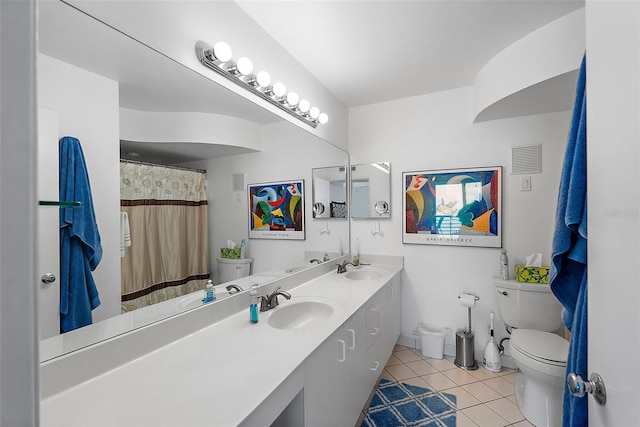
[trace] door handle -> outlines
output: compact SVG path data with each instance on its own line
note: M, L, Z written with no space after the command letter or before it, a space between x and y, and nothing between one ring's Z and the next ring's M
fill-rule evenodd
M52 273L47 273L42 276L41 277L41 282L45 284L50 284L56 281L56 276Z
M606 391L604 382L598 373L592 373L588 381L584 381L580 376L574 373L570 373L567 377L567 384L572 395L578 397L583 397L587 393L592 394L594 398L599 405L605 405L606 401Z

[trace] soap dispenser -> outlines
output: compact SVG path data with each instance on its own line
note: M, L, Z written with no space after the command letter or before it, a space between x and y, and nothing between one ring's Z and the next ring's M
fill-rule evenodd
M360 248L359 241L360 240L356 239L355 251L352 254L351 264L356 267L358 267L360 264L359 256Z
M207 303L215 300L216 299L214 287L212 281L213 280L208 280L208 281L205 287L205 294L203 299L203 303Z
M254 324L258 323L258 302L259 298L257 294L257 290L258 284L253 284L250 288L250 323Z

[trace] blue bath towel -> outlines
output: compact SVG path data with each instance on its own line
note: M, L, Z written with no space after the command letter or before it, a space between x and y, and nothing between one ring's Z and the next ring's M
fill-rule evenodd
M567 373L576 373L584 379L588 378L587 370L587 183L586 96L585 92L586 76L586 55L582 61L577 84L576 97L571 126L562 172L557 206L555 231L553 241L550 277L550 287L554 294L564 307L563 318L566 326L571 332L571 337L567 362ZM563 427L588 426L587 398L577 398L571 395L565 382L563 410Z
M80 207L60 209L60 331L67 332L92 323L92 310L100 305L99 295L92 274L102 258L102 247L94 210L89 179L82 149L79 140L65 135L59 142L59 196L61 201L81 201Z

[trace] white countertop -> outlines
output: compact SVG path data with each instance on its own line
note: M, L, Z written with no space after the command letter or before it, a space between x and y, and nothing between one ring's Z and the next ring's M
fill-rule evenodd
M249 309L237 313L183 338L76 386L49 397L41 402L41 426L133 425L174 426L198 425L229 426L239 425L289 377L314 350L396 274L403 268L395 265L376 265L372 267L386 272L381 278L358 281L351 280L332 271L288 291L293 297L288 301L280 296L280 306L269 312L260 313L260 322L254 325L249 322ZM276 329L268 324L267 317L286 304L313 297L329 303L335 309L329 319L305 329L285 330Z

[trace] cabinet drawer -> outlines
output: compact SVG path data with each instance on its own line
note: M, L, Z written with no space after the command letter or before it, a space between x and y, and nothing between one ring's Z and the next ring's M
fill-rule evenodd
M366 349L368 350L375 341L380 333L380 324L379 317L378 313L375 313L367 324L366 329Z
M377 319L382 308L382 299L381 301L382 294L379 292L369 299L365 305L366 309L366 323L369 324L372 320Z

